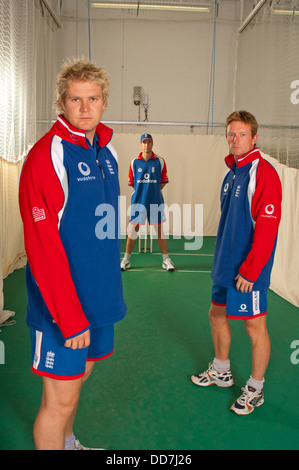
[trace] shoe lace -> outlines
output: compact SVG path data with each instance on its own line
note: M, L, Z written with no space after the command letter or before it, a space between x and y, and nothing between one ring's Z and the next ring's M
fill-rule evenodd
M171 258L167 257L169 258L165 259L165 261L164 261L167 265L171 265L172 267L172 263Z
M242 389L243 393L240 397L238 401L241 403L245 403L247 398L250 400L251 400L257 396L258 394L258 393L255 389L251 389L251 391L249 387L244 388L244 386Z

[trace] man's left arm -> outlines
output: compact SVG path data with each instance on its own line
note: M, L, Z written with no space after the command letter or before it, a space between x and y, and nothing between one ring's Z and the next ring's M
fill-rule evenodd
M281 217L281 203L282 195L281 182L275 169L267 161L262 161L262 165L259 166L256 177L256 189L252 199L251 213L255 226L251 249L241 266L237 278L237 288L243 292L250 292L254 284L257 280L262 270L268 261L272 253L277 236L278 229Z
M164 159L160 157L158 157L160 161L161 169L160 185L161 191L169 181L167 172L167 168L166 163Z

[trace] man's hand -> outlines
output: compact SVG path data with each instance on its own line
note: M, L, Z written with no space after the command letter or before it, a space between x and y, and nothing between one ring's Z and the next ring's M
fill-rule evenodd
M90 343L90 333L89 329L83 333L79 335L65 341L64 346L68 348L76 349L80 349L88 347Z
M250 282L245 279L239 274L238 274L235 279L237 281L236 285L236 289L241 292L243 293L247 293L252 291L254 283Z

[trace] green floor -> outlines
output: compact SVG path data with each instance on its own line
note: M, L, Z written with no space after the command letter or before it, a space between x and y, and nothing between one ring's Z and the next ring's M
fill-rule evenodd
M272 344L272 353L265 384L265 404L249 416L239 417L229 411L230 404L238 397L251 369L251 353L249 341L242 321L231 321L232 341L230 358L236 385L229 389L213 387L202 389L190 383L190 374L206 368L213 355L209 323L207 315L210 303L211 280L210 273L215 238L205 238L203 246L198 252L183 252L182 241L170 240L168 246L177 271L170 273L161 270L161 254L132 254L132 270L123 273L124 291L128 309L127 317L116 325L115 352L110 358L97 364L92 375L83 389L77 417L75 431L80 440L89 446L103 447L109 450L160 450L299 449L299 410L298 406L299 366L291 363L291 343L299 338L299 310L270 291L268 298L268 327ZM0 339L5 344L5 364L0 364L0 449L34 449L32 426L39 407L41 391L41 379L30 372L30 347L28 329L25 324L26 295L25 288L25 268L14 272L4 282L5 308L16 312L16 325L2 328Z

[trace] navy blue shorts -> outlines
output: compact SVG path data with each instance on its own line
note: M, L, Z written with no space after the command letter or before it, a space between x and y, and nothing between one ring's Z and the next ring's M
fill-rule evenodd
M44 332L31 329L32 363L32 371L36 374L49 377L60 380L71 380L79 378L85 374L86 361L95 361L103 359L109 356L113 353L114 343L114 324L108 325L90 330L90 343L89 347L75 350L64 346L64 340L57 325L53 324L51 329Z
M211 302L215 305L222 306L226 306L226 317L233 319L244 319L255 318L259 316L267 314L267 289L259 291L253 291L249 293L243 293L239 291L234 287L228 288L219 285L213 282Z

